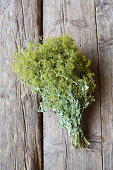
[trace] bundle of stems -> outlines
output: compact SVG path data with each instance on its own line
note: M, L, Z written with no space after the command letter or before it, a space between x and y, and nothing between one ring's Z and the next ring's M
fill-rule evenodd
M51 37L43 40L43 43L32 43L34 44L29 43L24 51L19 50L13 52L13 61L10 61L14 71L26 85L30 88L32 92L39 93L42 99L38 112L44 112L43 106L46 106L52 109L54 113L59 115L59 125L67 130L69 135L71 139L71 143L76 149L80 149L85 147L89 145L89 143L85 137L82 130L81 125L82 116L85 108L94 101L94 96L92 95L95 89L94 73L90 72L90 67L91 61L84 56L78 49L74 44L74 40L67 34L56 37Z

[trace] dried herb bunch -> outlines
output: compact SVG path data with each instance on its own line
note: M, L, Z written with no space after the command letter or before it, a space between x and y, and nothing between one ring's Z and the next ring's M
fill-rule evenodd
M43 44L41 43L33 43L35 44L28 43L28 45L24 51L13 52L13 61L11 64L13 67L13 69L24 83L26 83L33 92L40 93L42 100L40 104L39 112L43 112L43 106L46 106L52 109L55 113L59 115L59 122L60 126L68 130L68 133L71 138L71 143L76 149L80 149L88 146L90 144L84 136L82 131L81 124L82 115L84 110L88 105L94 101L94 97L92 94L95 89L94 73L91 72L89 66L90 68L91 61L84 56L78 49L74 44L74 39L70 38L68 34L66 34L59 37L51 37L43 40Z

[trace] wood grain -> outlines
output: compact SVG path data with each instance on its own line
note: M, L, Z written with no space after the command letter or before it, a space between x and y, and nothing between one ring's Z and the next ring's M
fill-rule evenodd
M87 0L57 0L59 1L51 0L49 1L45 0L43 2L43 33L44 37L57 36L62 35L60 34L68 32L71 37L75 40L75 43L82 52L88 57L92 60L92 69L95 73L96 82L97 86L95 95L96 101L92 106L88 108L84 114L84 130L87 137L91 142L91 148L95 149L93 152L86 150L76 151L72 152L70 146L70 140L67 134L67 132L57 125L56 117L50 109L46 109L46 113L44 113L44 169L47 170L78 170L102 170L101 143L101 130L100 107L99 85L98 76L98 52L97 41L96 26L97 28L96 21L95 5L94 1Z
M35 1L37 0L3 0L5 1L0 0L0 169L3 170L41 170L42 168L42 117L41 113L37 114L38 101L36 96L29 92L29 90L17 79L15 74L13 73L9 63L9 53L14 49L25 49L27 41L38 41L41 33L41 0Z
M63 33L68 32L71 37L75 40L75 44L86 56L92 60L91 70L95 72L95 77L97 86L95 94L96 102L84 112L83 121L83 125L84 133L91 143L90 150L85 149L73 151L71 150L70 139L66 131L57 124L58 117L50 109L46 108L46 112L44 114L44 120L42 120L42 113L37 113L37 109L39 102L36 95L32 94L21 82L12 71L12 69L9 63L9 53L14 49L24 49L28 41L39 41L39 37L42 33L42 19L41 12L42 0L0 0L0 170L43 170L43 158L44 160L44 170L113 170L113 135L112 131L113 127L113 70L113 49L112 51L113 43L113 0L93 0L95 1L87 0L43 0L43 34L44 38L52 36L59 36ZM44 137L44 145L42 146L42 139ZM44 149L44 154L43 156L42 149Z
M100 0L102 1L96 0L96 9L97 27L98 45L99 65L100 84L101 102L101 108L102 128L102 146L103 164L103 170L112 170L113 168L113 1L111 0L106 1Z

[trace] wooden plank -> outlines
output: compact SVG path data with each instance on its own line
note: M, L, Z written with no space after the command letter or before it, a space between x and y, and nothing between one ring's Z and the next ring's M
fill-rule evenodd
M26 45L27 41L39 41L38 37L41 33L41 0L35 1L37 0L3 0L5 1L0 0L0 27L1 25L0 32L0 170L34 170L36 169L41 170L42 168L42 117L41 113L37 114L37 104L38 106L37 96L34 95L23 85L20 82L16 77L16 76L12 71L12 69L9 63L9 54L13 49L17 48L23 49Z
M103 158L103 170L112 170L113 168L113 1L111 0L106 1L100 0L102 1L96 0L96 10L97 16L96 14L97 21L97 25L98 45L99 61L100 77L100 81L101 101L101 108L102 126L102 136Z
M43 2L43 12L44 10L43 19L43 34L45 38L48 37L57 35L58 36L69 31L69 35L75 40L75 43L78 47L87 57L91 58L92 62L92 69L95 73L96 77L96 82L97 86L95 95L96 97L96 101L91 107L87 109L84 118L84 129L88 138L92 143L91 148L94 148L94 152L86 150L76 151L72 152L70 146L70 140L68 136L66 131L60 128L57 124L56 117L50 109L46 109L46 113L44 115L44 169L47 170L58 170L56 169L63 170L91 170L89 169L96 170L102 170L101 143L101 131L100 108L100 101L98 81L98 64L97 41L96 29L95 14L95 5L94 1L87 0L57 0L59 1L51 0L49 1L45 0Z

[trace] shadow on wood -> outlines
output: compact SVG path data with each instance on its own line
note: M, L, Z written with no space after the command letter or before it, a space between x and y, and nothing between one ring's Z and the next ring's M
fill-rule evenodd
M94 72L95 76L94 75L96 86L94 94L93 94L95 98L95 102L94 102L87 107L83 113L82 120L81 125L82 123L82 126L83 132L85 136L88 140L89 141L92 143L93 142L99 142L100 144L101 140L101 135L94 132L95 133L92 133L93 129L92 131L92 123L95 124L94 128L95 127L96 128L96 124L98 123L96 119L96 116L93 114L99 115L100 119L101 121L101 117L100 110L99 108L97 112L94 112L95 108L99 107L100 105L100 87L99 80L100 82L99 78L100 74L99 76L99 68L95 67L95 63L99 63L99 61L98 57L92 56L91 71ZM92 49L92 54L95 54L95 50L93 51ZM87 56L90 54L87 55L87 51L85 55ZM93 61L93 58L95 58L95 61ZM100 126L100 132L101 130L101 124ZM97 70L98 68L98 72Z

